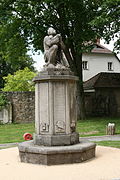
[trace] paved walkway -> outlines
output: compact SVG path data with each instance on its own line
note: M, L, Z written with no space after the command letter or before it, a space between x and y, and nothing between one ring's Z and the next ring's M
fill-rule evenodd
M95 142L94 141L98 142L103 141L120 141L120 135L108 135L104 136L94 136L84 137L80 137L80 140L90 141L93 142L91 141ZM0 144L0 149L4 148L13 147L18 145L18 143L8 143L6 144Z
M5 144L0 144L0 149L11 147L14 147L18 145L18 143L7 143Z
M98 136L94 136L84 137L80 137L80 140L93 141L99 142L100 141L120 141L120 134L118 135L112 135Z

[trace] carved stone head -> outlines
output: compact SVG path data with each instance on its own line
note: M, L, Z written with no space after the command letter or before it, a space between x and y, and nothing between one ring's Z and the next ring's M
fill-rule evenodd
M54 28L50 27L49 29L48 27L48 35L56 35L56 30Z

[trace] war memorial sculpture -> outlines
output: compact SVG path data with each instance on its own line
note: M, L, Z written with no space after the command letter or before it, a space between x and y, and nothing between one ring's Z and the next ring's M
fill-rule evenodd
M19 144L19 153L21 162L24 162L38 164L51 165L62 164L79 163L92 158L95 157L95 144L90 142L79 142L79 135L76 131L77 114L76 109L76 84L78 79L70 69L67 61L64 55L63 50L63 45L62 38L60 34L56 34L56 31L52 28L48 28L48 35L44 39L44 57L46 64L43 69L33 80L35 83L35 132L34 137L32 141L27 141Z

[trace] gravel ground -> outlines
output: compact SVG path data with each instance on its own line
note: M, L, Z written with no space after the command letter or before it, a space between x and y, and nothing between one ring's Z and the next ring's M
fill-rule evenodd
M83 163L67 165L48 166L40 165L36 165L24 163L21 163L19 159L19 154L18 149L17 147L5 149L0 150L0 180L120 180L120 149L107 147L99 146L97 146L96 151L96 157L93 159L89 161Z

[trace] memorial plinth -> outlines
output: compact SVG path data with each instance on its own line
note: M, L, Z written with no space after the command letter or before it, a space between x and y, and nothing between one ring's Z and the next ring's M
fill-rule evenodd
M64 75L56 74L60 71L53 71L48 70L47 72L44 72L35 78L34 77L34 81L36 84L36 92L35 96L36 98L36 122L35 120L36 133L34 136L34 142L36 145L55 146L59 146L66 145L75 144L79 142L79 137L78 133L75 132L76 124L76 117L77 119L76 112L76 82L79 78L74 76L67 74L69 75L65 75L69 72L66 71Z
M22 162L26 162L33 163L50 165L54 164L75 163L81 162L89 159L95 157L95 143L79 143L79 135L76 131L77 114L76 109L76 82L78 81L78 77L74 76L72 72L68 69L48 68L47 70L40 72L38 76L34 78L35 86L35 132L34 136L33 141L28 142L24 142L19 145L19 149L20 157Z

